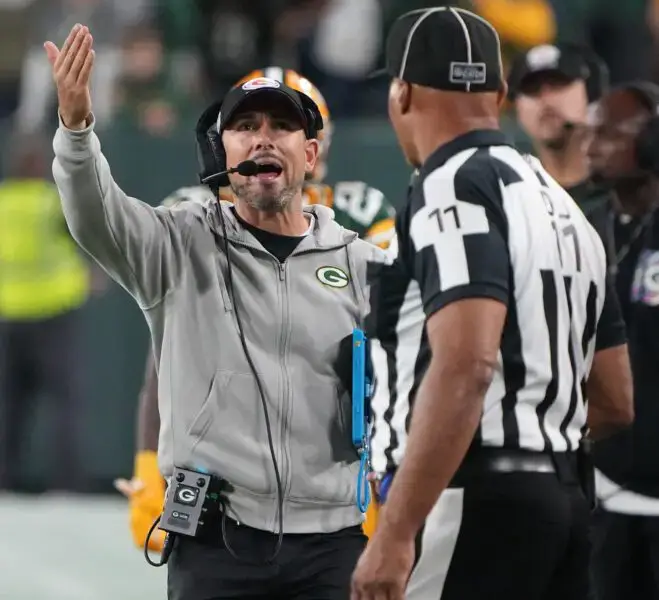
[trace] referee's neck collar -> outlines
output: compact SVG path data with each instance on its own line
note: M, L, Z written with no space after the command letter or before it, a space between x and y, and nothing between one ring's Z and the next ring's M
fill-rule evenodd
M468 132L457 137L448 142L441 145L429 156L420 169L421 174L425 175L443 165L453 156L467 149L488 146L511 145L505 134L501 130L495 129L477 129Z

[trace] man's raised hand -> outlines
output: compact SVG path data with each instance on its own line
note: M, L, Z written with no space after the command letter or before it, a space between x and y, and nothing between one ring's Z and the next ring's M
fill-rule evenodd
M79 130L85 128L87 119L91 112L91 100L89 82L95 54L92 48L93 39L87 27L78 24L74 26L60 50L52 41L45 42L44 47L52 68L54 80L57 88L60 116L65 126L70 129Z

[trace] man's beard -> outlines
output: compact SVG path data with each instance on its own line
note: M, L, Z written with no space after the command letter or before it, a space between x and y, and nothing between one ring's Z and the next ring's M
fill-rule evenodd
M298 183L289 185L278 191L258 191L250 188L249 184L236 185L232 185L232 189L234 194L237 198L256 210L273 213L279 213L287 211L297 192L302 189L302 183Z

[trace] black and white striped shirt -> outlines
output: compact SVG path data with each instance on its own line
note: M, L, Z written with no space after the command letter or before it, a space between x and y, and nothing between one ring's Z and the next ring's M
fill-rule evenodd
M624 327L614 296L606 291L606 258L601 240L569 195L550 177L535 158L521 155L499 131L485 130L468 133L439 148L424 164L397 221L397 240L391 245L391 264L372 267L371 312L367 323L377 384L372 404L373 417L372 460L376 473L397 467L403 457L414 397L431 357L425 331L425 319L451 302L472 297L493 298L505 303L508 309L500 347L498 365L484 401L484 409L475 443L485 446L560 452L576 449L586 426L586 410L583 387L596 350L624 343Z

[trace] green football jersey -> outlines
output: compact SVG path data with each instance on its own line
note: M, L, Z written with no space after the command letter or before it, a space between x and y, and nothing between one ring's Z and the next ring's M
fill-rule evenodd
M395 210L381 191L371 187L361 181L344 181L336 183L333 188L325 184L307 183L304 189L305 204L320 204L333 208L335 221L347 229L354 231L363 239L384 248L388 246L394 234L395 228Z

